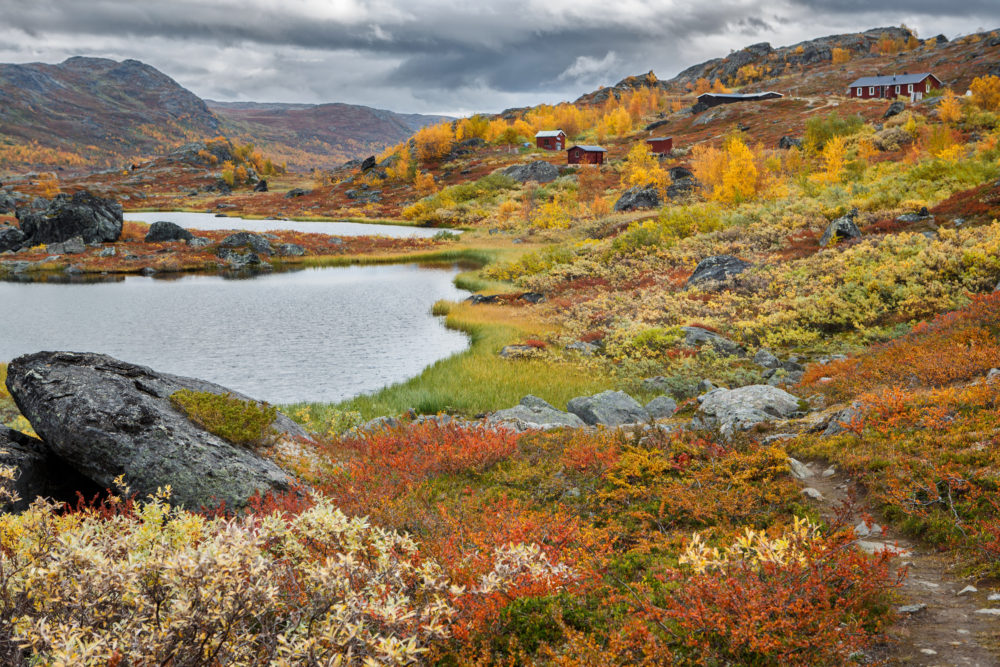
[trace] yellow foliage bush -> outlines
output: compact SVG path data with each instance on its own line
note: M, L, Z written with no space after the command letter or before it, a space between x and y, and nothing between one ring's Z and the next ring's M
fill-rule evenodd
M170 507L165 492L136 506L135 512L104 517L99 512L61 513L56 505L38 502L22 515L0 515L0 616L9 640L24 647L32 664L103 666L114 664L232 665L236 666L312 664L349 666L417 663L431 644L449 638L451 624L465 601L503 591L514 582L551 580L567 573L535 546L515 543L489 554L493 567L472 590L452 585L440 566L422 555L419 546L407 535L374 527L365 518L349 518L319 495L312 498L315 506L289 518L278 513L214 519Z
M971 97L973 104L986 111L996 111L1000 110L1000 77L993 75L975 78L970 85Z
M414 134L413 139L418 160L424 161L437 160L445 156L450 150L455 140L455 135L449 122L423 127Z

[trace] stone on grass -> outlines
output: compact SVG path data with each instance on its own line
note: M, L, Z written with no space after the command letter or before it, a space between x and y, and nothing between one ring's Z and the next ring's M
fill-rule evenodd
M616 426L646 422L650 417L641 404L624 392L609 390L592 396L578 397L571 399L567 405L567 410L576 415L588 425L599 425Z

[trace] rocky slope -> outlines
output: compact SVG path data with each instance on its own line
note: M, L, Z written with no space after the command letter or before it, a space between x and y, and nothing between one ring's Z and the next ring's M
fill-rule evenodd
M155 68L135 60L116 61L98 58L75 57L58 64L0 64L0 147L37 144L36 148L7 161L27 165L55 161L51 151L83 157L97 165L113 163L131 156L153 154L195 137L212 137L220 133L220 123L201 99ZM67 159L70 167L75 160Z
M120 166L138 159L165 153L183 143L209 140L221 134L259 145L297 168L331 167L348 159L364 157L405 139L424 124L441 121L442 117L402 114L347 104L297 105L213 102L209 104L154 67L135 60L116 61L102 58L74 57L61 63L0 64L0 174L40 170L90 170L96 167Z
M416 114L402 114L363 106L337 103L317 105L291 104L266 104L250 102L227 103L207 100L209 107L221 121L225 133L229 136L254 143L279 162L287 162L290 169L303 170L314 168L330 169L347 160L379 153L385 148L405 140L420 127L446 120L446 117Z

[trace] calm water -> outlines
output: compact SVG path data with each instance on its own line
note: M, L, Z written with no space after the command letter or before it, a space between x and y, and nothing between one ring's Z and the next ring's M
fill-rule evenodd
M460 299L467 295L451 283L458 269L425 268L414 265L323 268L267 275L245 280L230 280L217 276L186 276L166 281L132 275L115 283L65 284L0 282L0 360L9 360L21 354L45 350L101 352L159 370L213 381L271 403L341 400L413 377L433 362L466 349L468 342L463 334L445 329L442 319L430 315L431 304L440 299Z
M211 213L173 212L126 212L124 218L128 220L138 221L150 224L157 221L169 221L187 229L198 230L243 230L261 233L269 231L294 231L342 236L383 236L404 238L413 237L418 238L431 237L441 231L440 229L390 225L382 225L346 222L303 222L271 219L257 220L249 220L238 217L216 217ZM454 233L461 232L450 230Z

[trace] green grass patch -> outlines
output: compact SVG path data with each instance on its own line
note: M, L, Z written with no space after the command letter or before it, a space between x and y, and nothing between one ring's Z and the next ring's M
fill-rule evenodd
M545 358L529 359L504 359L497 354L506 345L521 342L532 334L527 327L476 317L488 307L438 303L434 313L445 315L447 327L465 332L471 338L471 347L466 351L436 362L414 378L370 394L362 395L336 405L336 413L359 412L366 420L377 416L400 414L411 408L422 414L448 413L468 415L510 407L516 404L527 394L536 394L562 410L570 398L596 393L614 386L616 382L610 373L587 366ZM312 412L322 412L322 403L292 406L292 411L306 407Z
M172 394L170 398L172 404L184 412L189 419L211 433L239 446L255 449L272 444L277 437L277 432L272 425L277 416L277 407L239 399L230 393L218 394L182 389Z

